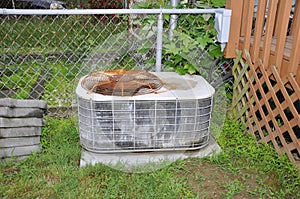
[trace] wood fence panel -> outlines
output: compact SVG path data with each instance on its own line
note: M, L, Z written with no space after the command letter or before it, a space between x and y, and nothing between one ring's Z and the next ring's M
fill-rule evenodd
M250 50L253 60L255 60L258 58L261 45L261 38L263 34L263 29L265 25L265 18L266 10L267 0L262 0L260 1L259 1L255 24L254 38L258 38L259 39L254 39L253 44L253 48Z
M241 0L243 3L243 10L240 28L240 34L234 37L239 37L238 48L234 65L232 71L235 79L233 89L232 113L235 118L246 122L250 131L255 137L258 142L264 142L273 146L278 153L286 154L291 161L300 167L300 71L299 67L300 57L300 1L297 1L290 31L288 30L290 23L290 13L292 4L292 0L259 0L259 6L256 15L254 27L253 24L253 0ZM266 14L266 6L268 6L268 11Z
M236 53L235 52L238 47L239 41L239 37L236 35L240 35L241 28L241 24L243 9L243 5L244 1L238 0L227 0L226 3L226 8L231 9L232 11L230 26L230 33L227 45L226 46L225 53L225 57L228 58L232 58L236 57Z
M292 0L286 0L284 1L279 1L278 12L277 16L276 17L276 22L275 26L274 35L278 39L276 43L275 62L271 62L270 64L275 64L278 70L279 74L281 73L283 58L285 47L288 29L288 25L289 21L290 13L292 6Z
M248 80L248 65L244 61L242 58L242 51L236 51L238 57L234 60L234 64L232 69L232 73L234 77L233 94L232 104L231 109L232 114L234 118L239 119L244 122L246 121L248 108L248 102L247 104L248 98L248 87L249 89Z
M253 19L254 9L254 0L249 0L246 8L244 7L245 10L247 10L247 14L244 20L245 20L245 26L243 26L243 27L245 31L244 44L243 49L249 51L250 47L251 34L252 30Z
M295 34L294 33L297 28L296 26L300 23L299 18L298 14L299 16L300 14L300 1L298 0L297 0L295 6L294 15L291 26L290 33L291 36Z
M269 57L269 56L271 52L271 47L273 35L275 24L275 19L276 15L277 7L278 0L270 0L269 3L268 7L268 11L266 25L266 29L264 37L263 51L262 60L264 66L268 67ZM262 40L261 39L260 37L259 37L254 39L256 39Z
M249 110L249 117L247 120L250 132L255 136L258 142L265 142L270 144L280 153L285 153L291 161L300 166L300 104L299 100L300 94L300 89L297 83L293 77L289 76L282 80L275 66L268 68L265 67L260 59L253 64L251 64L252 60L247 55L247 63L249 63L249 72L248 76L249 90L249 98L248 102Z
M290 64L288 68L288 73L293 73L293 75L295 75L297 79L297 81L300 85L300 76L299 78L300 73L299 69L300 53L300 24L298 23L299 24L294 24L294 28L293 33L294 40L291 51L290 60ZM299 22L300 22L300 14L297 14L294 19L295 20Z

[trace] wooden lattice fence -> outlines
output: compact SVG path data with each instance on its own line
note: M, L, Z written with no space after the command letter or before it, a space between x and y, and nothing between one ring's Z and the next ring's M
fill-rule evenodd
M226 7L232 9L231 26L229 39L225 55L229 58L235 58L235 63L232 71L235 78L233 93L233 97L232 112L234 117L247 123L249 130L256 138L257 142L264 142L270 144L281 154L285 153L291 161L300 166L300 55L300 1L288 0L226 0Z
M253 65L249 53L245 52L247 59L245 63L241 56L241 52L238 52L238 56L235 60L235 63L233 69L233 74L235 78L232 111L234 117L246 122L250 132L255 136L257 142L264 142L273 146L278 153L282 154L286 154L291 161L300 166L300 96L300 89L292 74L289 75L284 78L281 78L276 67L272 66L266 69L259 58Z
M242 58L242 52L240 51L236 51L237 53L237 58L234 59L234 64L232 69L232 73L234 77L233 93L232 106L232 111L231 111L234 118L239 119L244 122L246 121L248 108L248 91L249 87L248 82L248 69L249 69L248 65Z
M268 68L263 65L260 59L253 65L247 55L247 63L249 63L249 76L248 81L250 89L249 90L249 98L248 102L249 108L249 115L247 122L250 130L255 136L258 141L263 141L273 145L276 150L280 153L286 153L290 160L298 164L300 163L300 116L299 118L300 110L300 89L294 78L291 74L287 75L285 78L281 78L275 66L274 65Z

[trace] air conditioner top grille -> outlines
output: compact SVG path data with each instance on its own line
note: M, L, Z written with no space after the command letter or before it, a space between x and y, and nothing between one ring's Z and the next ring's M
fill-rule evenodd
M163 85L162 81L155 75L141 70L107 70L105 71L100 71L93 73L89 75L84 78L81 84L84 89L92 93L96 93L104 95L121 96L132 96L145 94L154 92L160 89Z
M155 99L160 100L188 99L199 99L208 98L212 97L215 91L214 89L203 77L195 75L186 75L182 76L174 72L162 72L160 73L148 72L150 77L157 77L157 81L152 82L156 82L154 87L153 84L150 90L149 87L145 89L140 85L135 88L140 88L134 90L130 92L129 90L123 89L123 96L118 94L122 94L122 89L117 84L116 91L108 90L104 93L110 93L114 95L106 95L92 91L93 85L95 84L97 76L93 77L93 74L87 75L81 78L78 85L76 89L76 94L80 97L87 100L93 99L95 101L101 101L124 100L151 100ZM104 75L99 75L104 78L108 77ZM132 96L129 95L131 92ZM143 82L141 79L139 81ZM126 84L129 82L125 82ZM148 89L148 93L146 92Z

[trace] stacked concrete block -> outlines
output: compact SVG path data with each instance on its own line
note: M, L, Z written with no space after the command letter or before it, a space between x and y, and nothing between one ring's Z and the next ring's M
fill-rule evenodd
M41 130L43 122L43 114L45 109L47 105L46 101L38 100L19 100L8 98L2 98L0 101L0 159L4 159L16 156L19 158L27 157L29 155L33 152L40 152L41 149L40 144L40 140Z

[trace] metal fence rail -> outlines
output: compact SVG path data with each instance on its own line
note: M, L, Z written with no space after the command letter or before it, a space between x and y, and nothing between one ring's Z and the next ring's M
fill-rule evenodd
M217 38L221 43L226 42L226 36L229 26L224 23L230 21L230 11L223 9L133 9L91 10L26 10L0 9L0 98L9 97L20 99L42 99L48 101L49 110L55 110L55 114L61 113L65 114L67 109L77 103L74 90L80 77L96 70L114 69L118 68L129 69L141 69L149 71L162 70L176 70L175 66L170 68L170 60L176 65L169 57L172 50L178 50L183 48L188 52L178 52L189 64L197 67L197 73L203 76L211 83L217 85L221 84L224 77L228 76L229 61L222 58L215 58L208 53L205 46L195 48L195 39L190 35L185 34L181 24L192 24L196 28L199 23L199 16L208 22L207 27L198 27L199 34L205 29L209 28L214 29L213 24L209 24L210 19L215 20L218 33L214 41L210 41L214 46L218 46ZM176 26L170 24L170 14L176 15Z

